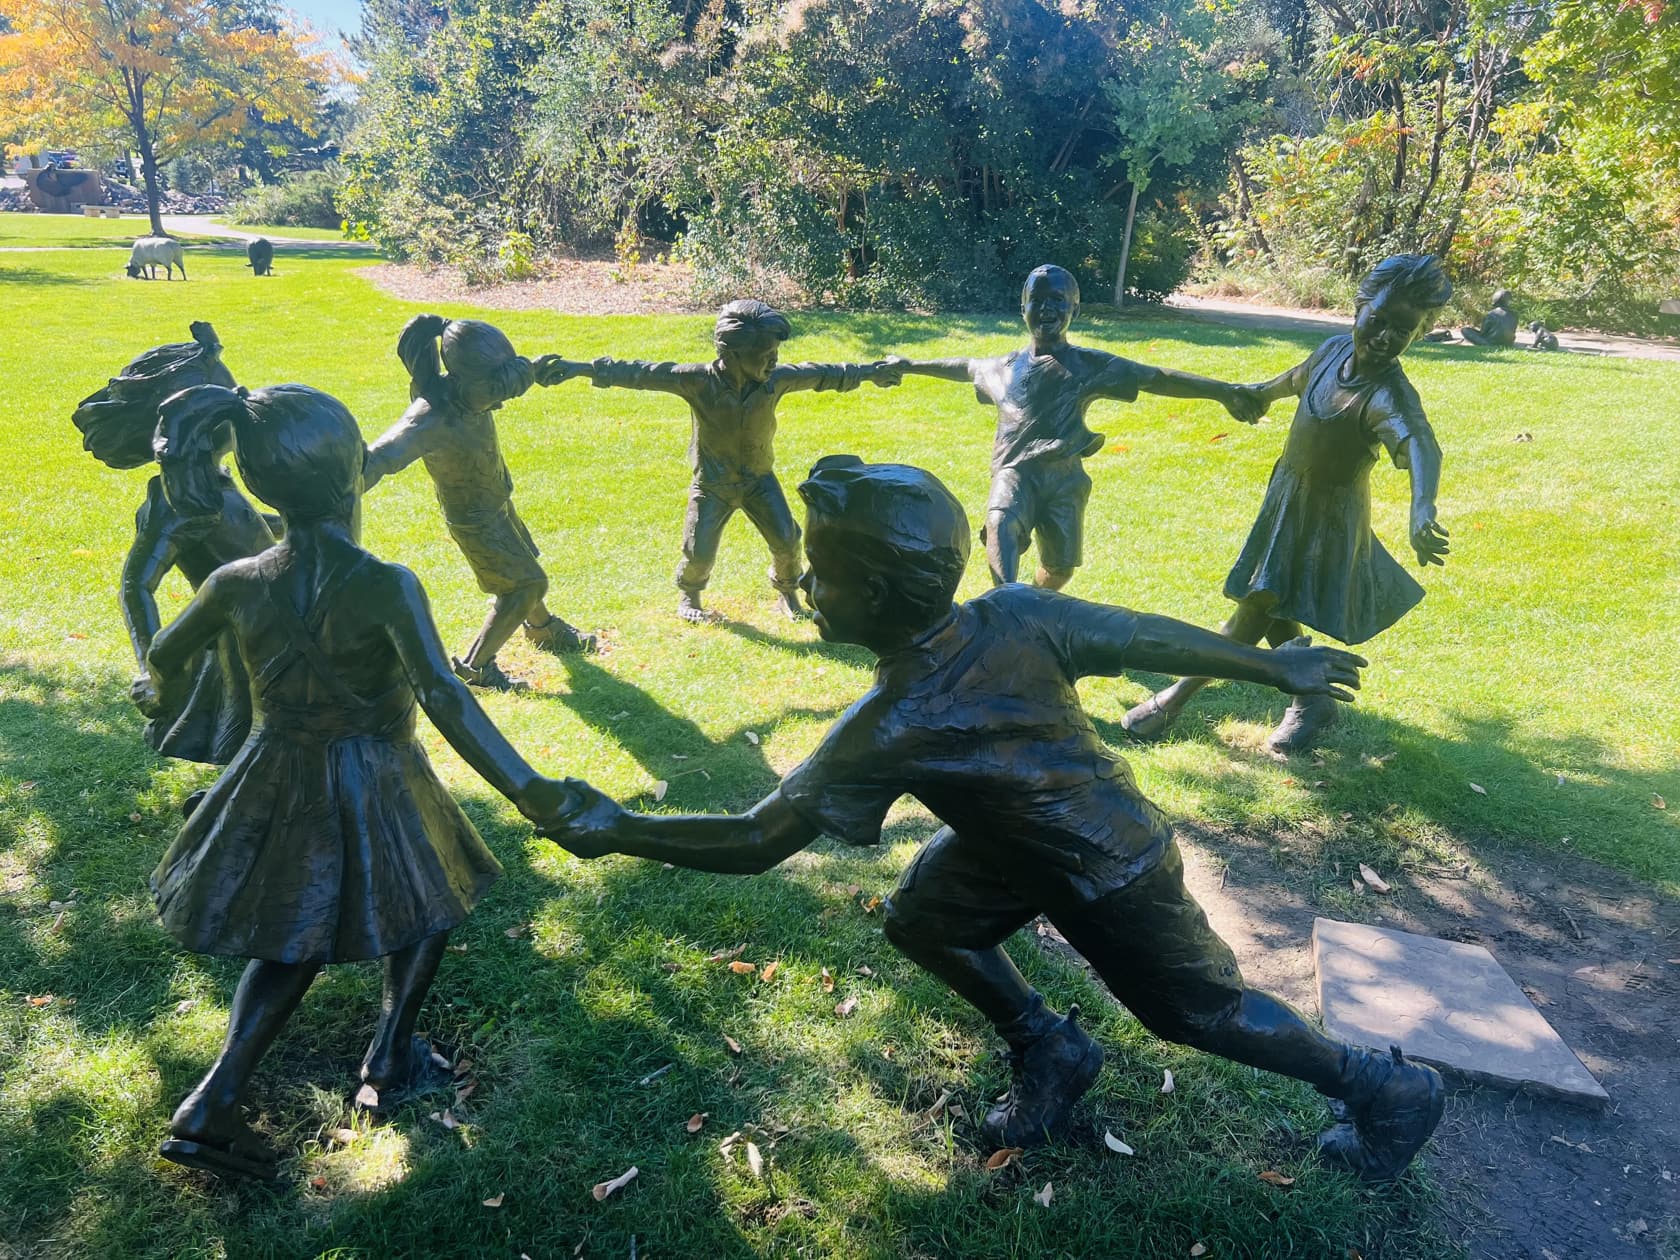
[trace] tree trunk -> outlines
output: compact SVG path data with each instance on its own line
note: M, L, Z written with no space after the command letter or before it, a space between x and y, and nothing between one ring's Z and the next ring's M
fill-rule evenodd
M1134 177L1128 208L1123 238L1122 251L1115 283L1114 304L1117 309L1123 308L1126 275L1135 219L1135 214L1139 195L1143 180Z

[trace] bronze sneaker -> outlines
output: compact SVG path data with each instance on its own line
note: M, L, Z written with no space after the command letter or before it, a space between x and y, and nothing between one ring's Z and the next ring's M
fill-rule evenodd
M1359 1103L1345 1102L1332 1110L1346 1119L1321 1133L1317 1141L1318 1154L1324 1161L1344 1167L1368 1182L1389 1181L1402 1173L1433 1132L1443 1113L1445 1090L1441 1076L1432 1067L1405 1061L1397 1044L1386 1058L1376 1051L1358 1051L1364 1058L1357 1071L1368 1078L1370 1093Z
M989 1111L981 1127L983 1135L998 1147L1027 1147L1041 1144L1062 1125L1074 1104L1091 1087L1103 1064L1103 1049L1077 1025L1078 1009L1076 1005L1046 1033L1009 1053L1013 1082L1004 1100Z

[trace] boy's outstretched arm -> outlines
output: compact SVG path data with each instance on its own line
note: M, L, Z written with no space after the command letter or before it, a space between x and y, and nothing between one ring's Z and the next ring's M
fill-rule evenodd
M544 354L533 360L536 384L544 387L557 385L580 376L594 378L594 363L568 360L557 354Z
M885 361L904 374L924 375L946 380L968 382L971 378L971 361L966 358L956 358L933 360L912 360L891 356Z
M561 827L545 828L543 833L577 856L589 858L616 852L698 870L729 874L754 874L766 871L813 842L820 834L799 815L778 788L742 815L654 815L630 813L599 794L581 810L567 817Z
M1168 397L1206 399L1219 402L1238 420L1245 423L1257 423L1266 406L1251 388L1172 369L1140 365L1141 375L1136 381L1137 390Z
M594 385L601 388L615 387L666 392L688 397L703 384L710 365L701 363L683 364L667 361L657 363L637 360L620 360L601 356L588 364L588 374Z

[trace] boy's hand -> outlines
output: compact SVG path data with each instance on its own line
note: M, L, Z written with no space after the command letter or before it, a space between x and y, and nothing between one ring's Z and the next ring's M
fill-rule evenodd
M149 718L156 716L160 703L159 689L151 675L148 673L137 676L130 685L130 698L143 715Z
M1360 688L1359 670L1369 664L1365 658L1342 649L1312 646L1309 638L1303 636L1274 649L1271 654L1279 670L1278 689L1295 695L1327 695L1342 702L1353 702L1352 690Z
M1411 515L1410 540L1420 564L1426 566L1431 564L1444 565L1446 555L1449 551L1448 531L1436 521L1436 509L1434 503L1414 505Z
M1259 386L1233 384L1228 387L1228 395L1223 401L1230 414L1242 423L1255 424L1266 414L1269 404L1265 399Z
M910 360L902 356L892 355L871 365L871 378L877 386L885 388L896 387L902 383L906 368L910 365Z
M590 859L614 853L618 830L627 814L616 802L583 781L567 780L573 795L573 804L561 814L538 822L538 832L559 844L574 856Z
M565 360L561 355L548 354L539 356L534 362L536 384L543 386L553 386L589 372L592 365Z

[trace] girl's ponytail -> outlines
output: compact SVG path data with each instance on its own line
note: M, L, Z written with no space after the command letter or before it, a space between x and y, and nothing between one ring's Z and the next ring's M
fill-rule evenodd
M439 343L450 322L437 314L422 314L409 320L400 334L397 353L410 375L411 380L410 395L411 401L424 397L435 398L444 379Z

